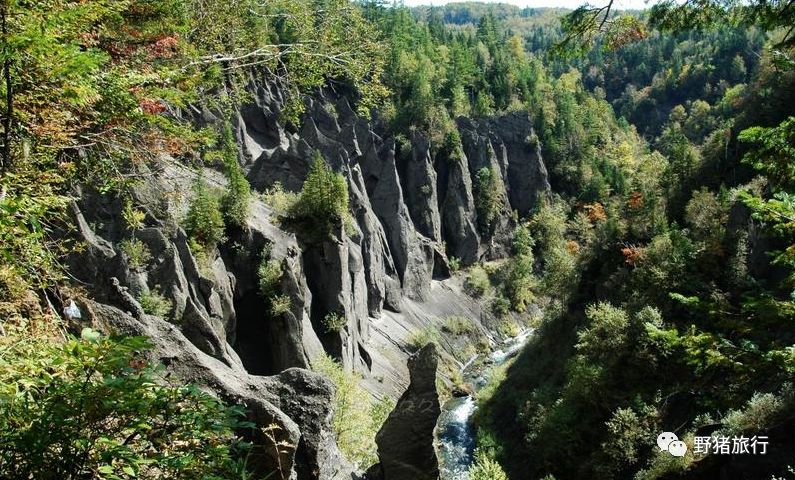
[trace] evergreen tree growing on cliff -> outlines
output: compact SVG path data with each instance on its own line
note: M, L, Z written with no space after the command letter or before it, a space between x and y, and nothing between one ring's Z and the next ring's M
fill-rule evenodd
M336 227L344 226L350 221L348 187L344 176L333 171L319 152L315 152L309 172L303 186L298 200L292 209L291 216L302 222L311 231L319 229L322 233L327 235Z

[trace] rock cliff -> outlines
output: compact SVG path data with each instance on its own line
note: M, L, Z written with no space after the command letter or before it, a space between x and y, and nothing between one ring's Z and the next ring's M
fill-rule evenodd
M281 469L284 478L350 478L351 468L338 451L330 430L332 385L308 370L316 356L324 352L341 361L346 369L360 371L370 393L397 397L408 382L406 343L412 333L447 315L461 315L478 320L489 316L460 288L460 280L450 279L449 258L456 257L465 265L507 254L515 211L525 215L550 186L529 115L514 113L490 120L458 119L457 126L462 142L460 155L447 159L428 137L416 133L401 147L383 126L355 114L346 97L321 93L306 100L306 111L298 128L280 122L282 99L278 87L255 81L252 103L240 107L233 122L241 163L254 190L263 191L278 182L287 190L299 192L316 150L348 183L354 229L338 232L334 239L310 240L280 227L273 209L257 197L252 202L252 212L245 227L230 233L220 248L199 255L180 226L197 172L167 158L134 188L132 201L146 211L145 227L125 233L121 200L92 192L78 192L72 209L78 235L86 248L72 258L69 270L88 292L80 304L92 314L87 317L97 328L152 337L154 358L164 363L171 381L197 383L229 400L246 405L258 426L276 425L293 449L272 455L272 465ZM500 212L495 228L485 234L478 229L472 178L484 166L499 173ZM282 268L279 290L290 298L289 311L264 321L267 306L258 289L257 267L265 250ZM156 290L172 304L168 319L147 316L137 299ZM122 238L131 235L147 246L152 258L143 265L133 265L120 248ZM332 311L346 318L340 331L327 331L321 320ZM216 171L207 167L200 179L219 188L226 180ZM202 111L197 122L218 122L211 112Z

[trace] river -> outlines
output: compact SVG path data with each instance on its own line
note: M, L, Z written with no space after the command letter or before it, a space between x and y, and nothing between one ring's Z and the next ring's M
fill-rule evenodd
M440 461L440 480L468 480L467 472L474 460L474 451L477 444L473 422L473 416L478 407L476 398L469 396L451 398L442 407L442 411L437 423L436 436ZM503 342L498 349L490 353L488 357L471 359L465 364L462 372L465 382L472 384L475 393L485 386L494 368L503 364L518 353L534 332L529 328L518 335Z

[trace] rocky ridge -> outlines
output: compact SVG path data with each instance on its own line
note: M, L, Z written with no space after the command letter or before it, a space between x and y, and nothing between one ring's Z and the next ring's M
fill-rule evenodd
M338 232L337 238L311 242L281 228L274 210L255 197L248 224L205 258L198 258L180 224L197 172L166 159L134 189L134 202L146 211L145 228L125 232L120 199L80 191L72 208L78 233L86 248L70 261L70 272L90 293L78 302L92 324L105 331L148 335L154 344L152 359L164 363L170 381L194 382L233 402L244 404L258 426L276 425L293 449L273 454L268 469L278 468L284 478L349 478L353 469L338 451L330 429L332 386L322 377L307 370L316 356L324 352L340 360L346 369L359 371L372 395L400 396L408 381L406 344L412 333L448 315L461 315L479 321L490 315L462 291L460 280L450 279L450 258L455 257L465 265L507 254L515 210L524 215L550 187L529 115L513 113L489 120L458 119L463 155L445 159L424 135L414 134L404 149L377 124L355 115L346 97L321 94L308 99L300 128L289 127L278 120L282 99L279 89L264 82L255 84L253 103L240 107L234 123L241 163L254 190L262 191L278 182L287 190L299 191L316 150L347 179L355 232ZM473 175L484 166L500 173L500 215L490 236L477 230ZM280 291L290 298L290 310L272 321L264 321L265 302L258 292L257 265L265 248L282 267ZM170 321L144 314L137 297L156 290L172 303ZM120 250L120 241L130 234L147 246L153 257L145 266L134 266ZM342 313L347 324L338 331L328 332L320 321L329 312ZM202 181L220 187L224 177L207 168ZM217 122L211 112L203 111L199 122Z

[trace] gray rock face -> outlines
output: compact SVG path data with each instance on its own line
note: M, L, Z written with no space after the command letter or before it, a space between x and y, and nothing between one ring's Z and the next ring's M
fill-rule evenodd
M441 222L438 209L437 190L437 176L432 163L429 141L420 134L415 134L412 139L412 147L409 158L403 160L399 166L399 172L405 188L405 199L412 219L418 232L428 238L437 241L441 240Z
M436 384L436 373L439 359L434 343L429 343L408 360L410 383L376 437L380 467L373 470L374 476L388 480L434 480L439 478L438 460L434 446L434 430L441 411Z
M353 225L334 233L334 239L309 239L281 227L275 212L255 195L246 227L227 232L228 242L200 256L177 222L184 216L196 173L168 160L164 171L147 177L133 191L133 204L146 213L146 227L133 232L124 229L121 200L88 193L72 206L77 230L87 249L70 259L71 273L91 290L93 320L104 329L151 337L155 346L153 358L166 364L175 381L196 382L228 401L245 405L258 426L278 425L285 441L296 447L277 460L271 446L267 468L282 464L284 478L311 479L351 478L352 469L337 450L330 428L332 388L323 378L305 371L318 355L328 354L340 360L345 368L362 374L367 389L375 394L393 394L406 383L405 354L400 349L412 332L450 314L464 314L483 319L479 307L465 303L461 292L440 289L438 279L450 276L449 257L457 257L466 265L507 254L513 227L512 211L524 216L550 187L529 116L517 113L490 120L458 119L463 153L447 159L426 136L414 134L406 151L395 154L396 142L381 125L355 115L347 99L322 92L306 100L306 111L298 128L284 125L278 118L285 101L279 88L259 78L252 78L252 103L239 107L233 123L242 165L253 188L261 191L279 182L287 191L300 191L316 151L347 180ZM378 438L386 480L414 477L437 478L438 472L431 434L440 408L435 386L436 354L429 347L409 361L411 383ZM492 233L478 232L473 180L481 168L492 168L498 175L501 210ZM270 306L259 290L258 266L265 252L283 267L278 292L290 299L289 311L274 317L265 313ZM173 305L167 320L146 315L138 299L156 291ZM146 265L134 265L121 248L121 240L133 238L144 244L152 255ZM322 320L329 312L343 315L346 323L339 331L328 331ZM223 188L225 181L222 174L207 168L202 179L213 188ZM218 122L219 118L201 110L199 122Z
M458 258L466 265L475 263L479 257L480 237L477 230L474 201L472 190L472 182L466 157L461 158L445 159L446 189L442 205L442 215L444 238L447 245L448 255Z
M396 166L394 141L392 140L378 147L375 141L371 142L362 159L361 164L366 186L373 210L383 226L389 247L404 294L412 298L423 298L427 293L427 285L431 278L432 266L428 264L433 260L423 248L420 236L414 228L403 194Z
M290 369L275 377L250 376L240 365L229 366L199 350L176 326L150 315L137 319L111 306L92 302L87 306L92 324L101 331L150 337L153 348L149 354L151 360L165 364L168 379L176 384L194 383L205 387L227 402L244 406L251 421L262 427L277 426L272 432L277 441L285 441L290 447L279 448L279 455L270 440L255 431L252 439L264 454L262 462L252 466L265 473L281 471L276 478L332 479L336 480L349 479L352 468L337 449L331 430L332 412L330 406L334 390L327 378L305 370Z

